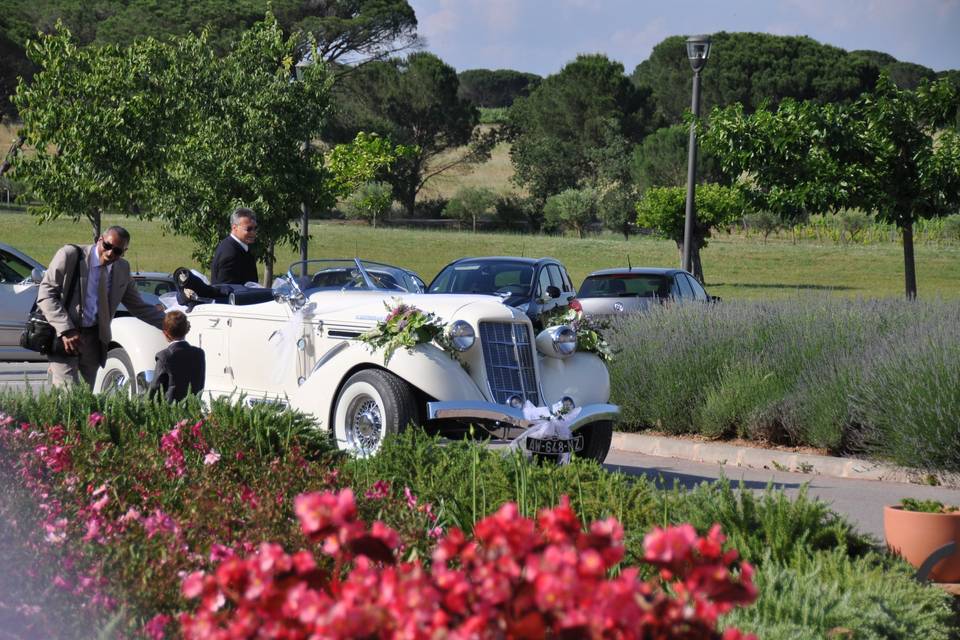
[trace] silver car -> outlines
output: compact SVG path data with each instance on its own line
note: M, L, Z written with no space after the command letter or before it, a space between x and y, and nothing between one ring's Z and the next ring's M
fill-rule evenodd
M614 317L622 314L643 311L651 305L668 301L684 302L689 301L711 302L720 299L709 295L695 278L687 272L677 268L625 267L596 271L586 277L576 296L585 315L589 317Z
M19 339L36 299L38 284L45 267L29 256L8 245L0 243L0 360L45 360L45 356L39 353L23 349L19 345Z

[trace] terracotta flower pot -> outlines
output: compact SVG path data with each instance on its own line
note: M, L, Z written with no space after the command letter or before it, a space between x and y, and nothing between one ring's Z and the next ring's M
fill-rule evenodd
M908 511L898 505L884 507L884 529L887 546L893 552L901 556L912 565L918 568L935 551L950 542L956 542L958 546L952 555L936 564L929 577L933 582L953 583L960 582L960 512L944 513L932 513Z

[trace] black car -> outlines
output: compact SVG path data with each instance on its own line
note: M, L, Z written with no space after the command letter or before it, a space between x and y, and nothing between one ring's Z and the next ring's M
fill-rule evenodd
M428 287L427 293L485 294L499 296L505 304L524 311L530 318L537 330L542 328L541 315L558 307L566 307L575 295L575 289L565 267L558 260L550 258L503 257L461 258L449 264L441 270Z

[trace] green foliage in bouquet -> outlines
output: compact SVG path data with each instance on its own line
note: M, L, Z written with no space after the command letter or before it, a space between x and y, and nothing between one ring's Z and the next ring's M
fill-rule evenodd
M558 308L543 315L543 326L546 327L564 324L571 326L575 331L577 338L577 350L583 352L594 353L606 363L612 362L614 355L613 349L605 338L603 332L610 327L606 322L592 320L584 316L582 312L571 308Z
M433 313L423 311L414 306L406 304L394 299L394 305L385 303L388 313L386 319L378 322L375 328L361 335L359 339L375 350L383 348L384 352L384 365L387 365L397 349L402 348L411 351L420 344L435 343L453 358L456 359L455 351L452 347L443 322Z

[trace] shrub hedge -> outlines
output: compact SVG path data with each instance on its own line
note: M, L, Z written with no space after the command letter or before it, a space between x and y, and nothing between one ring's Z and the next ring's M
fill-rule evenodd
M960 471L960 314L960 301L848 300L811 296L787 301L769 302L735 301L712 305L679 305L660 307L615 323L608 339L619 353L611 367L612 398L625 412L620 429L637 430L653 427L671 433L697 433L713 438L736 436L775 443L821 447L840 454L852 453L873 456L913 467L952 472Z

